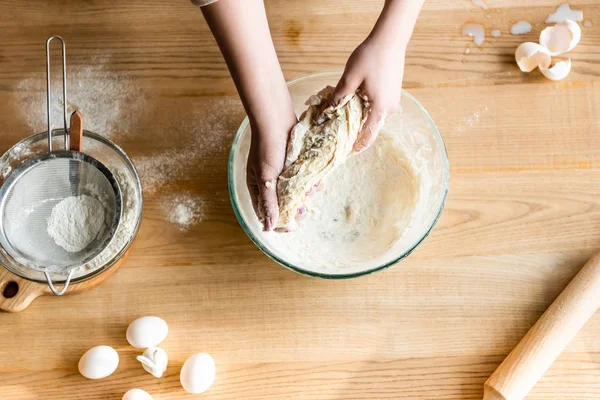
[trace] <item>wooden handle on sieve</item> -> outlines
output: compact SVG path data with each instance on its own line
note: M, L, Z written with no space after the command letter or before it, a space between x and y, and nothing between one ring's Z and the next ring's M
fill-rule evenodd
M556 359L600 306L600 253L596 253L585 265L537 322L484 384L484 400L522 400L549 368Z
M82 151L83 125L83 117L80 111L78 110L71 114L70 118L69 141L70 145L69 146L70 150L75 151Z

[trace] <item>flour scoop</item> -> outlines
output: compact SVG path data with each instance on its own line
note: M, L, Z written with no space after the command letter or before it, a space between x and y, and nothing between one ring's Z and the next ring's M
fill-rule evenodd
M93 260L109 245L119 224L122 213L122 193L118 182L108 168L95 158L81 152L81 115L76 113L71 118L71 128L67 130L66 42L59 36L52 36L46 44L48 151L22 162L7 178L0 189L0 243L4 256L25 267L43 272L51 291L56 295L63 295L68 288L74 270ZM55 206L64 200L72 197L76 199L85 195L96 199L102 210L93 209L95 213L103 213L103 222L90 242L81 249L73 250L60 245L48 232L49 219ZM62 43L64 138L64 149L53 149L52 102L50 79L50 43L56 39ZM62 213L58 224L66 230L71 229L70 236L77 238L90 228L77 217L86 214ZM62 289L58 290L52 282L52 273L67 276ZM73 228L80 228L81 232L73 232Z

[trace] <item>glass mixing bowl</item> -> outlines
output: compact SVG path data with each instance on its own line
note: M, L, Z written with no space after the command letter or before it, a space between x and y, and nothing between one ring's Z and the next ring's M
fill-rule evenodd
M94 267L88 265L80 267L74 272L71 283L76 284L90 279L107 270L124 256L136 236L140 226L143 206L142 201L142 188L139 176L131 160L121 148L103 136L87 131L83 131L83 151L100 161L114 173L123 174L122 179L126 179L130 187L124 196L133 195L137 206L135 213L129 223L127 231L132 233L125 238L122 246L117 242L117 247L112 243L100 255L90 262ZM46 152L48 148L47 140L48 136L45 131L31 136L19 142L0 157L0 186L8 174L22 162L40 153ZM42 271L26 267L18 263L9 256L0 247L0 265L22 278L39 283L47 283L46 277ZM64 133L62 129L53 130L53 149L63 148L64 142ZM65 284L67 274L50 273L53 284ZM123 223L122 219L115 236L119 236Z
M369 274L390 267L406 257L429 235L442 212L447 194L449 179L449 165L445 146L439 131L426 110L407 92L403 91L400 107L400 111L390 116L381 130L401 138L410 152L418 152L419 165L428 175L430 184L425 195L419 216L407 228L407 233L391 251L363 262L359 262L339 268L332 268L321 265L305 263L292 257L284 251L273 244L265 235L285 235L285 233L264 233L252 207L246 184L246 166L250 144L251 133L248 118L243 121L235 136L229 157L228 172L230 198L236 216L244 231L257 247L269 257L283 266L299 273L314 277L333 279L351 278ZM341 71L316 74L297 79L288 83L295 111L299 116L306 108L305 103L309 96L315 94L327 85L335 86L341 75ZM411 133L409 138L405 135L408 129ZM326 178L324 187L328 186Z

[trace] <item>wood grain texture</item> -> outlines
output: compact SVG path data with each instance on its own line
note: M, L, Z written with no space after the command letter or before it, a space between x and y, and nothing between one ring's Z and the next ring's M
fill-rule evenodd
M47 284L41 284L24 279L14 274L3 267L0 271L0 310L6 312L20 312L26 309L37 298L43 296L54 296ZM99 285L115 273L118 268L125 263L131 250L130 249L104 272L85 281L70 284L64 295L81 293L92 289ZM5 290L8 285L15 285L12 291L5 297ZM56 285L58 290L62 289L63 285Z
M600 305L600 253L597 253L588 261L524 337L495 371L486 382L484 386L484 400L523 400L534 386L571 342L591 317L595 315Z
M445 211L432 236L409 258L385 272L355 280L336 282L309 279L290 272L269 261L242 232L230 207L227 190L227 149L244 115L224 63L199 11L185 0L166 2L156 0L117 2L59 0L29 2L1 1L0 18L5 38L0 46L0 151L33 132L44 130L44 41L52 34L61 34L67 41L71 99L83 101L87 127L105 131L134 158L146 186L144 222L130 257L112 278L88 293L61 298L43 297L20 314L0 314L0 398L10 400L49 399L120 399L125 391L136 386L148 390L157 400L187 398L177 381L180 367L192 352L207 351L217 360L217 382L202 399L310 399L323 400L392 399L481 400L485 381L600 245L600 151L600 90L600 4L594 0L574 2L594 24L584 29L581 44L572 52L573 70L566 82L548 82L537 72L522 75L514 64L513 51L522 40L536 40L545 18L560 1L486 0L491 8L487 13L465 1L427 1L407 54L404 86L429 110L445 138L451 165L450 193ZM286 79L316 72L342 69L349 54L370 30L383 1L266 1L271 27ZM600 318L596 314L527 397L534 400L586 400L600 397ZM125 340L126 325L136 317L149 314L163 316L171 326L164 346L172 360L165 378L158 380L141 370ZM103 343L117 348L122 359L116 374L100 382L85 381L77 372L77 361L86 349ZM501 38L488 38L480 50L459 34L463 24L475 22L503 30ZM169 206L193 198L198 207L196 223L184 227L170 222ZM519 37L508 35L509 26L522 18L533 23L532 33ZM119 121L111 125L99 118L98 112Z

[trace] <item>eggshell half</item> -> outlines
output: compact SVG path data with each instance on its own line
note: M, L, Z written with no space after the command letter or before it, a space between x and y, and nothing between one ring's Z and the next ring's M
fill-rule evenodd
M549 68L540 68L541 73L547 78L554 81L558 81L564 79L569 75L571 68L571 60L570 58L565 61L561 61L554 63L556 64Z
M555 56L570 51L577 46L581 38L581 29L577 22L570 20L566 20L566 21L544 29L540 34L539 43L549 51L551 56Z
M551 56L549 52L545 47L533 42L525 42L518 46L515 52L515 59L521 71L526 72L532 72L536 67L547 68L551 65Z

